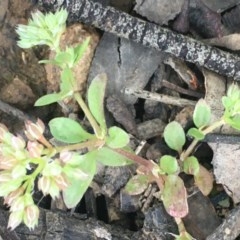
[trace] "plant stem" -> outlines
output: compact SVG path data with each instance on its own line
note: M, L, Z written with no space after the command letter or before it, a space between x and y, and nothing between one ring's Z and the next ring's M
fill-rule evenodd
M202 130L203 134L205 135L211 132L217 128L220 127L225 124L225 123L224 119L220 119L220 120L213 123L213 124L206 128L207 129Z
M26 192L31 192L31 188L33 187L34 183L34 182L36 178L42 171L45 165L44 162L45 161L41 159L40 161L34 161L34 164L38 164L37 168L34 171L34 172L27 176L28 178L24 184L23 185L24 188L26 188Z
M180 160L183 161L188 157L189 157L191 153L192 153L198 142L198 140L194 139L187 149L187 150L183 152L180 156ZM225 122L222 118L221 120L215 122L205 129L201 131L204 133L202 134L206 135L214 130L219 127L225 124Z
M87 106L83 100L81 95L77 92L74 93L74 98L75 98L79 105L82 109L84 113L91 125L94 130L94 132L98 138L101 138L102 133L101 129L93 116L89 110Z
M42 135L38 140L40 142L47 147L47 148L52 149L53 147L46 138Z
M86 148L95 147L93 148L101 147L105 142L104 140L96 139L92 139L94 140L89 140L82 143L79 143L65 146L57 147L56 148L57 153L61 152L63 150L71 151L74 150L80 150Z
M177 223L178 227L179 234L186 232L186 230L184 224L185 223L183 223L181 218L174 218L176 223Z
M154 164L150 161L143 158L133 153L126 151L122 149L112 149L112 148L110 149L126 157L140 165L146 167L150 172L154 168Z

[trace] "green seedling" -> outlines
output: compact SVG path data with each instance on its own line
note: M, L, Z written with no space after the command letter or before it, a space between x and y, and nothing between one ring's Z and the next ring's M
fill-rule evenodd
M164 131L164 138L166 143L169 147L177 152L176 156L165 155L160 158L158 167L154 166L154 170L147 174L155 176L154 181L158 184L161 192L160 197L168 213L175 218L177 223L181 226L181 234L175 238L178 239L193 239L186 231L179 220L187 215L188 209L186 189L182 180L179 176L179 173L183 172L194 176L195 184L204 195L208 195L212 189L213 183L213 176L199 163L197 158L191 155L198 142L204 139L206 135L222 125L227 124L240 131L240 88L234 84L229 87L226 97L225 95L222 100L225 110L222 117L215 122L211 123L211 109L203 99L200 99L196 105L193 115L193 120L195 127L190 129L186 134L194 139L186 150L183 150L186 139L184 131L181 125L176 122L172 122L167 125ZM136 194L130 185L137 185L135 176L135 181L130 180L124 189L130 194ZM146 183L154 180L150 178L146 178L145 185Z
M186 133L194 139L188 148L184 149L186 138L185 132L179 123L173 121L167 125L164 132L164 138L167 145L176 152L176 156L166 155L160 158L158 164L151 160L147 160L138 156L128 147L129 137L125 131L115 126L108 128L106 124L104 110L104 96L108 77L104 74L97 75L90 85L87 94L88 104L85 103L77 88L77 82L72 69L81 58L88 46L89 38L81 45L74 47L69 46L64 49L60 48L60 38L66 27L67 12L63 9L51 14L44 15L39 12L32 14L32 18L27 25L19 25L17 29L20 39L17 44L24 49L41 45L47 45L56 53L54 59L40 61L41 64L53 64L61 68L61 79L59 92L46 95L36 101L35 106L41 106L69 99L75 100L83 111L92 128L90 133L77 121L63 117L54 118L49 123L50 130L54 138L64 144L60 146L52 145L43 135L45 126L40 119L36 123L26 122L26 139L11 134L4 125L0 125L0 196L4 198L4 203L10 207L10 214L8 227L13 230L23 221L31 230L38 224L39 210L32 197L36 183L38 188L45 196L49 194L54 199L59 198L61 191L64 202L69 209L76 206L89 186L96 172L98 163L109 166L124 166L134 162L139 165L138 174L130 179L125 189L128 193L135 195L140 193L145 189L149 182L156 182L160 190L160 199L163 203L168 213L175 218L180 234L176 239L192 239L185 229L181 219L188 214L187 193L183 181L178 174L182 172L193 175L196 184L205 196L212 190L213 177L204 167L199 164L198 159L191 155L197 143L216 128L224 124L228 124L236 129L240 129L240 91L237 85L232 85L227 92L227 96L222 99L225 111L221 119L211 124L211 110L205 101L201 99L197 104L193 116L195 126Z

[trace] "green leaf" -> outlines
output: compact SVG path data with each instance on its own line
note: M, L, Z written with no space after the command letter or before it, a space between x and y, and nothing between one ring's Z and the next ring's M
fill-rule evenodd
M203 140L205 137L205 136L202 131L196 128L193 128L189 129L187 134L192 137L199 141Z
M83 129L79 123L71 119L63 117L59 117L51 120L49 123L50 130L55 139L59 140L59 141L67 143L77 143L88 140L89 139L93 139L95 135L90 134Z
M60 66L62 66L63 70L65 66L71 66L71 65L73 61L74 60L72 55L68 52L64 51L65 52L60 52L57 54L56 55L54 59L59 65Z
M224 116L224 121L229 125L234 128L238 130L240 130L240 115L238 115L238 114L233 117L231 117L225 116L225 113Z
M102 148L95 150L90 153L91 154L96 158L98 162L102 163L103 165L110 166L123 166L128 165L133 163L132 161L118 153L111 149L107 147L102 147Z
M106 74L98 74L93 80L89 87L87 96L88 98L88 102L89 108L94 117L99 124L104 134L106 134L107 130L105 119L104 110L104 98L106 85L107 81L107 77Z
M168 175L165 180L164 188L162 193L162 197L163 203L167 212L172 216L177 218L181 218L185 217L188 213L187 193L182 179L179 177L175 175Z
M199 169L200 169L199 163L196 157L192 156L187 158L186 158L183 163L184 172L187 174L195 175L195 176L199 173Z
M170 148L175 150L179 152L180 151L181 151L184 144L185 144L186 138L185 140L185 135L184 131L182 127L178 122L174 121L173 121L166 126L164 130L164 139L167 144Z
M86 50L88 46L90 41L90 37L88 37L83 43L79 45L74 48L74 64L77 64L78 62L82 57Z
M197 185L198 187L203 194L203 195L207 196L211 191L213 186L213 177L211 173L206 169L203 166L199 165L200 166L199 171L194 177L196 187Z
M233 102L235 102L235 101L240 99L240 90L238 86L239 85L232 83L234 84L229 85L231 86L229 87L227 92L227 96L230 97Z
M64 69L61 74L61 82L60 86L61 92L68 93L73 93L74 89L74 81L75 81L72 70L69 68L64 68Z
M209 106L204 99L200 99L196 105L194 110L193 117L194 124L199 128L206 126L210 123L211 117L211 110Z
M228 96L223 96L222 99L222 103L225 109L227 109L231 108L234 104L231 99L232 98L226 97Z
M108 129L108 133L109 135L106 139L106 144L111 148L121 148L126 146L129 142L129 137L127 133L123 130L120 128L116 127L112 127Z
M88 154L83 155L83 156L82 160L78 166L82 171L83 172L88 174L88 178L80 180L79 179L78 177L71 177L73 178L68 177L69 182L70 180L70 185L63 191L63 195L64 203L66 204L67 208L72 208L76 206L82 198L87 189L91 183L94 176L96 172L96 162L95 158L92 157L92 155L87 153Z
M148 176L144 175L134 175L128 182L124 188L125 192L129 194L130 195L138 195L144 192L147 188L149 184L149 181Z
M48 94L41 97L35 102L34 106L43 106L48 105L59 101L63 98L62 97L59 93L50 93L52 94Z
M165 155L161 157L160 162L160 166L161 170L168 174L173 174L177 172L179 168L178 164L177 159L169 155Z
M51 60L44 59L46 60L41 60L37 62L40 64L51 64L58 65L59 67L59 62L58 64L55 60L49 59Z

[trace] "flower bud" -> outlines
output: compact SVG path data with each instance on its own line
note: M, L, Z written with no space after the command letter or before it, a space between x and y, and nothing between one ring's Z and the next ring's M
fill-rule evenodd
M17 137L13 135L11 139L11 145L15 150L19 150L24 149L24 148L26 144L24 140L21 136L17 136Z
M27 121L25 124L26 129L25 134L30 141L39 140L41 137L44 131L45 127L43 122L39 119L38 118L37 123L34 123L30 121Z
M23 194L25 189L22 187L19 188L7 195L8 196L4 198L4 204L8 204L6 205L11 206L13 202L14 201Z
M24 222L26 225L30 230L34 229L34 228L38 223L39 213L39 209L36 205L32 204L32 205L27 206L24 211L24 215L23 218Z
M39 178L38 183L38 189L41 190L45 197L48 193L49 195L49 192L51 184L51 178L47 176L43 176Z
M11 212L21 211L24 210L25 206L25 199L24 195L17 197L13 202L10 209Z
M56 183L59 188L59 189L63 190L67 188L69 184L67 180L66 175L65 177L62 173L61 175L54 177L54 179Z
M44 148L43 145L37 142L28 141L27 146L27 148L29 152L29 156L35 158L40 157Z
M11 170L18 164L18 160L12 157L6 158L8 157L1 156L0 159L0 170Z
M21 165L23 164L19 164L15 166L12 170L11 174L13 179L17 179L22 177L26 175L27 171L25 167L26 166Z
M42 175L47 176L56 176L60 175L62 171L62 167L60 165L58 161L53 161L49 163L45 165L45 166L42 172Z
M13 230L22 222L24 213L21 209L21 211L17 211L13 212L10 214L8 224L8 228L11 230Z
M60 191L60 190L54 179L55 178L51 178L51 183L49 191L50 197L51 195L52 199L55 199L59 197Z
M63 163L67 163L72 159L73 155L73 153L68 151L63 151L61 152L60 153L60 159Z

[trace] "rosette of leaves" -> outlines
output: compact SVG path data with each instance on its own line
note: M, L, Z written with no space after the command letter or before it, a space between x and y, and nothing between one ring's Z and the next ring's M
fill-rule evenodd
M32 19L28 20L28 25L19 24L16 30L20 38L18 45L22 48L30 48L39 45L48 45L52 50L58 49L61 35L65 30L66 26L66 22L68 14L65 9L60 9L54 13L49 13L45 15L39 11L32 13Z

